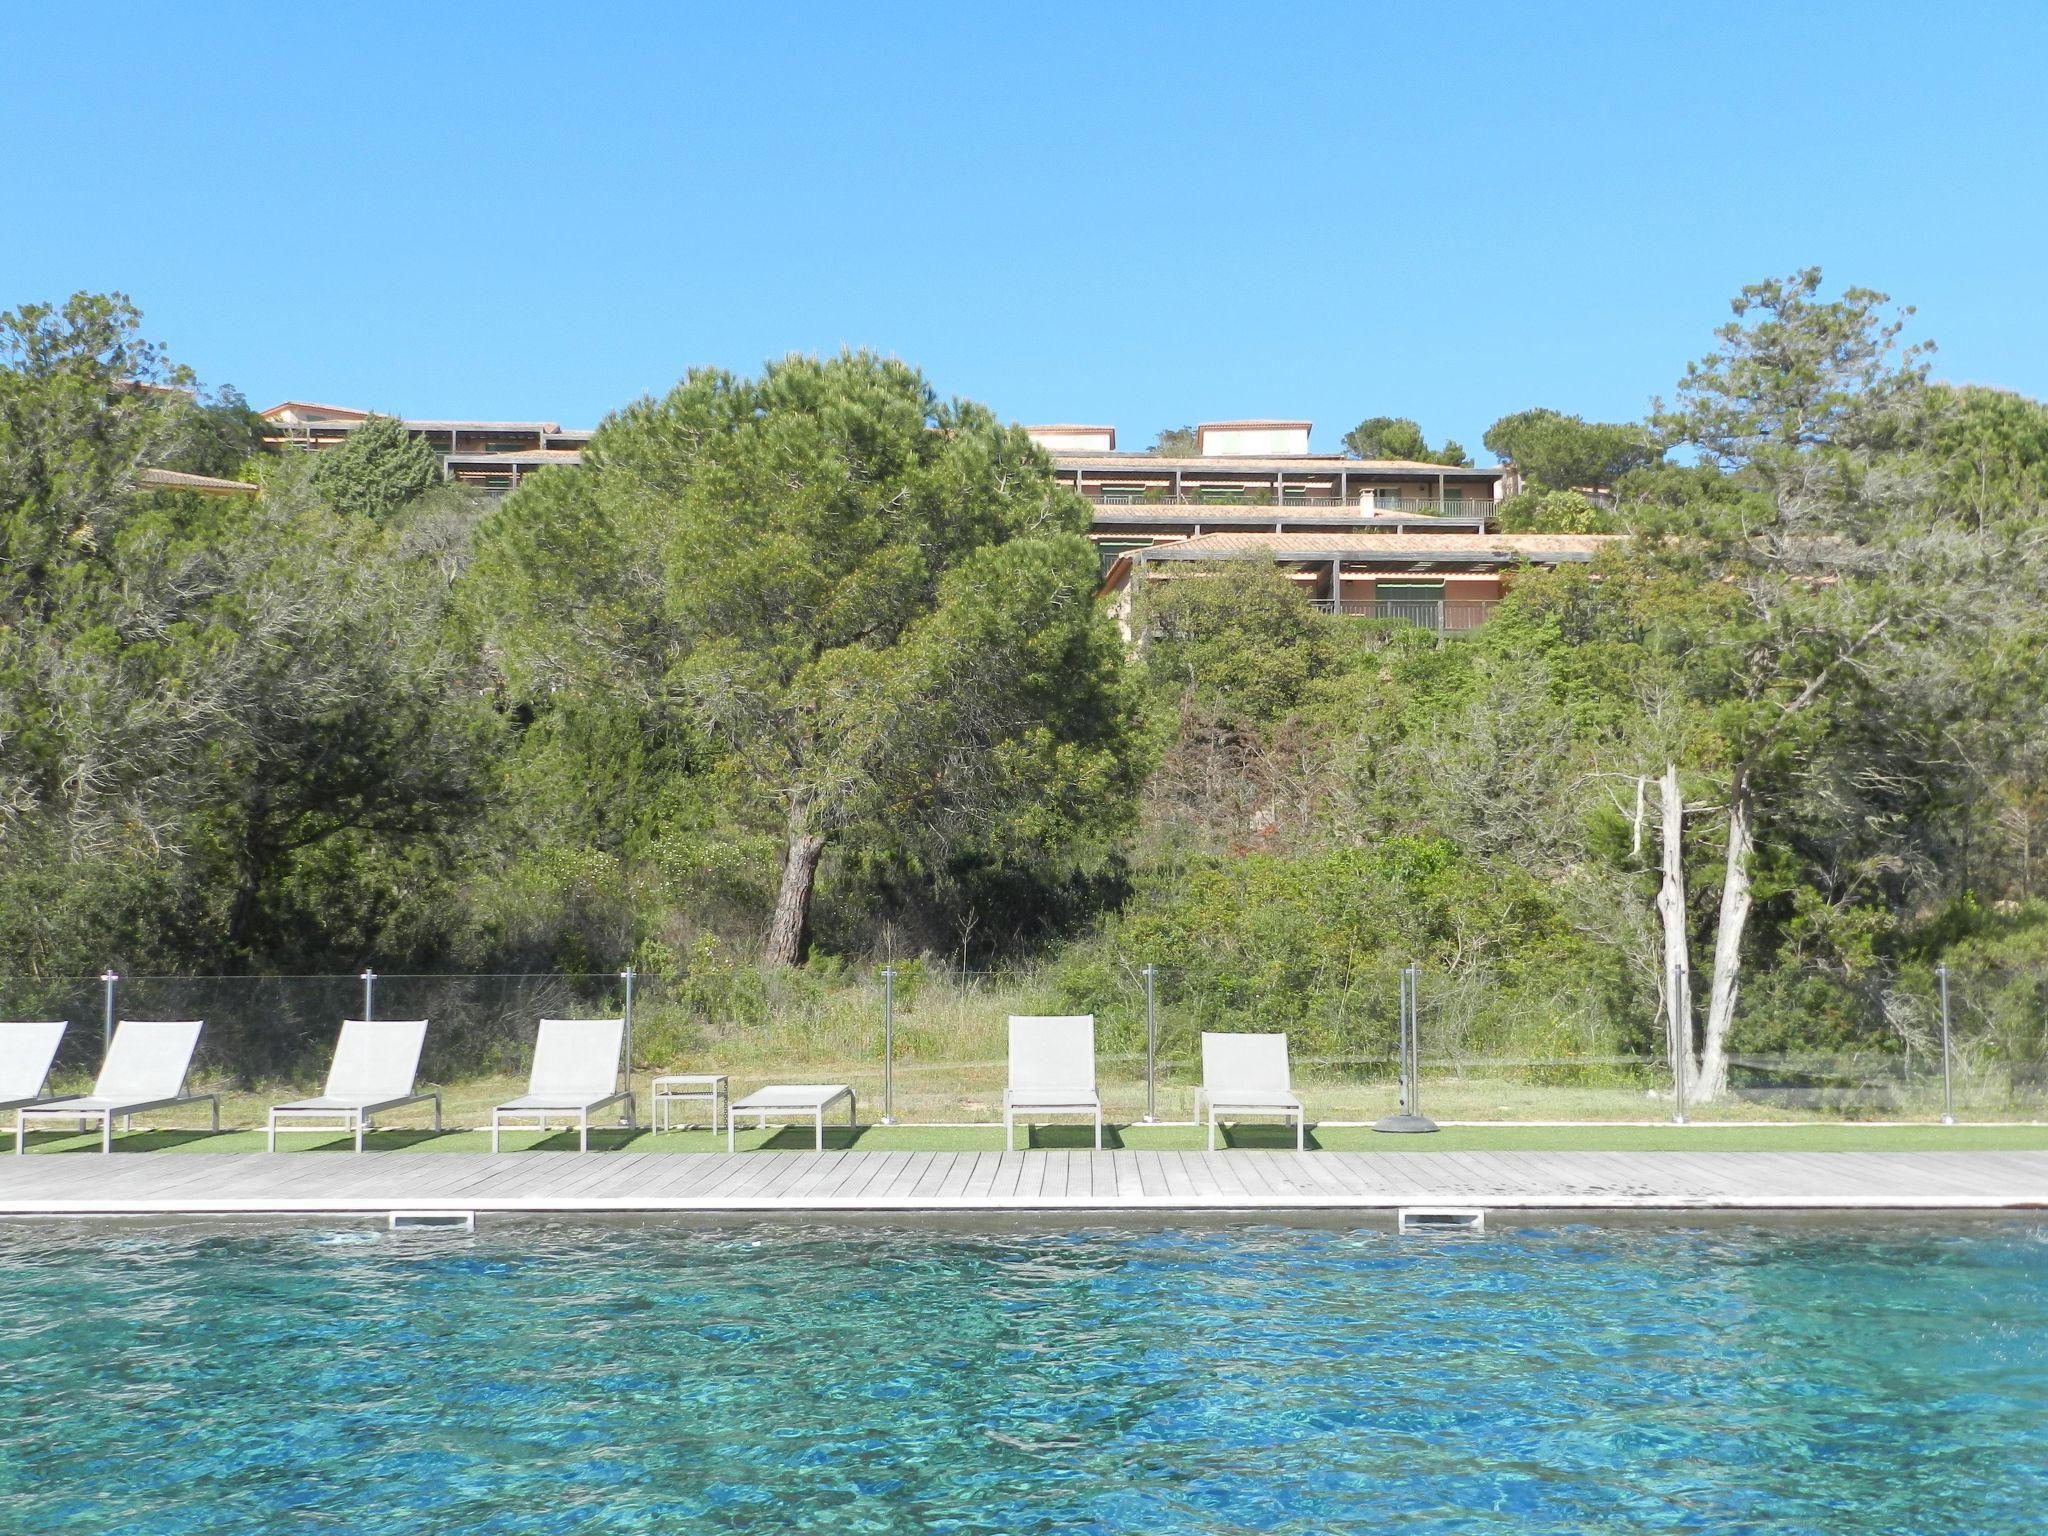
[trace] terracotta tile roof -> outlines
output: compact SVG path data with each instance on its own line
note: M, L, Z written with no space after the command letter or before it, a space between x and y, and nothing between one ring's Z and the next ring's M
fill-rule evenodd
M512 464L529 464L580 463L583 456L581 450L536 448L494 452L459 452L445 456L450 464L467 467Z
M145 487L187 490L206 495L256 497L260 488L252 483L156 468L145 468L137 471L137 482Z
M1071 453L1049 448L1057 468L1129 472L1182 470L1183 476L1209 474L1295 472L1319 474L1346 472L1356 475L1387 474L1442 476L1448 479L1497 481L1505 472L1499 468L1462 468L1403 460L1367 460L1338 455L1161 456L1137 452L1101 453Z
M1235 522L1262 524L1325 525L1332 529L1466 528L1483 523L1492 503L1474 502L1471 516L1408 514L1387 511L1287 505L1241 506L1224 504L1174 503L1105 504L1093 507L1093 520L1097 527L1149 523L1178 523L1227 524Z
M541 422L464 420L435 420L404 418L401 425L412 430L459 430L467 432L491 431L554 434L562 430L558 423Z
M1452 556L1509 561L1524 559L1588 560L1601 548L1624 541L1627 535L1510 533L1281 533L1221 530L1163 544L1139 552L1144 559L1269 558L1278 560L1406 558Z
M259 413L265 420L275 420L286 411L309 411L321 413L323 417L333 420L360 420L366 418L370 413L351 408L288 399Z

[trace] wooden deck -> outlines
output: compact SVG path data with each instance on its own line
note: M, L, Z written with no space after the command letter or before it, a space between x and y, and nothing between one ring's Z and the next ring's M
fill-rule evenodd
M492 1212L613 1212L1385 1210L1414 1204L1536 1209L1962 1210L2048 1207L2048 1153L1438 1153L1051 1151L1014 1153L856 1152L420 1154L399 1152L278 1154L88 1153L0 1157L0 1216L381 1213L396 1209Z

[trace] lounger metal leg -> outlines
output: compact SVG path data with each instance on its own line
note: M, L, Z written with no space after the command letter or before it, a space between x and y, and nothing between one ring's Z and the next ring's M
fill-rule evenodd
M443 1130L442 1119L442 1102L439 1094L435 1092L432 1096L434 1122L433 1127L437 1135Z
M589 1132L588 1111L584 1110L580 1116L579 1135L579 1151L585 1152L589 1150L588 1138Z
M102 1129L103 1153L111 1154L112 1129L112 1116L110 1111L102 1114Z
M365 1117L359 1113L355 1116L354 1135L354 1142L355 1150L359 1155L364 1149Z
M1012 1112L1006 1107L1004 1120L1005 1126L1005 1152L1014 1151L1014 1128Z
M733 1116L728 1106L726 1125L728 1133L728 1150L731 1154L736 1151L736 1128Z
M491 1149L493 1154L497 1154L500 1149L499 1137L500 1133L500 1122L498 1114L494 1109L492 1116L491 1127Z
M22 1155L25 1151L25 1116L18 1110L16 1119L14 1152L18 1155Z
M819 1152L823 1151L823 1106L821 1105L814 1114L815 1141L815 1150Z
M273 1154L276 1150L276 1140L277 1128L275 1111L271 1110L268 1116L266 1130L267 1143L266 1152Z
M1297 1151L1305 1151L1305 1113L1297 1116Z
M1102 1150L1102 1117L1099 1105L1095 1110L1094 1123L1094 1149L1098 1152Z

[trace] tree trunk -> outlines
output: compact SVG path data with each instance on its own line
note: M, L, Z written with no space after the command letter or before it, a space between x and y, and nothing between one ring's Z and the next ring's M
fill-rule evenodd
M809 829L807 808L802 801L792 802L788 818L780 885L762 953L763 963L772 966L794 966L802 961L807 946L809 912L817 869L825 844L825 836Z
M1716 935L1708 1011L1695 1099L1702 1103L1715 1101L1725 1092L1727 1076L1726 1042L1734 1017L1739 989L1742 941L1753 902L1750 861L1754 846L1753 807L1745 769L1737 768L1731 786L1728 833L1721 905Z
M1662 878L1656 906L1662 927L1664 960L1661 989L1665 998L1669 1050L1674 1074L1685 1075L1687 1098L1691 1098L1695 1073L1692 1066L1693 1024L1688 925L1682 860L1683 804L1676 763L1668 763L1659 782Z

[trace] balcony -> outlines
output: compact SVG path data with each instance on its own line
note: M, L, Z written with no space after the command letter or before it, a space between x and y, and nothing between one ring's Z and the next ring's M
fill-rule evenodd
M1480 600L1418 600L1414 599L1352 600L1310 599L1310 606L1319 613L1349 617L1368 618L1443 634L1462 634L1478 628L1498 605L1498 599Z
M1326 515L1440 517L1482 521L1491 515L1493 502L1482 498L1440 500L1420 497L1339 498L1332 496L1288 496L1276 502L1269 489L1247 488L1241 492L1184 493L1177 498L1166 492L1090 488L1081 494L1093 506L1125 512L1182 515L1190 511L1254 511L1279 515L1302 513Z

